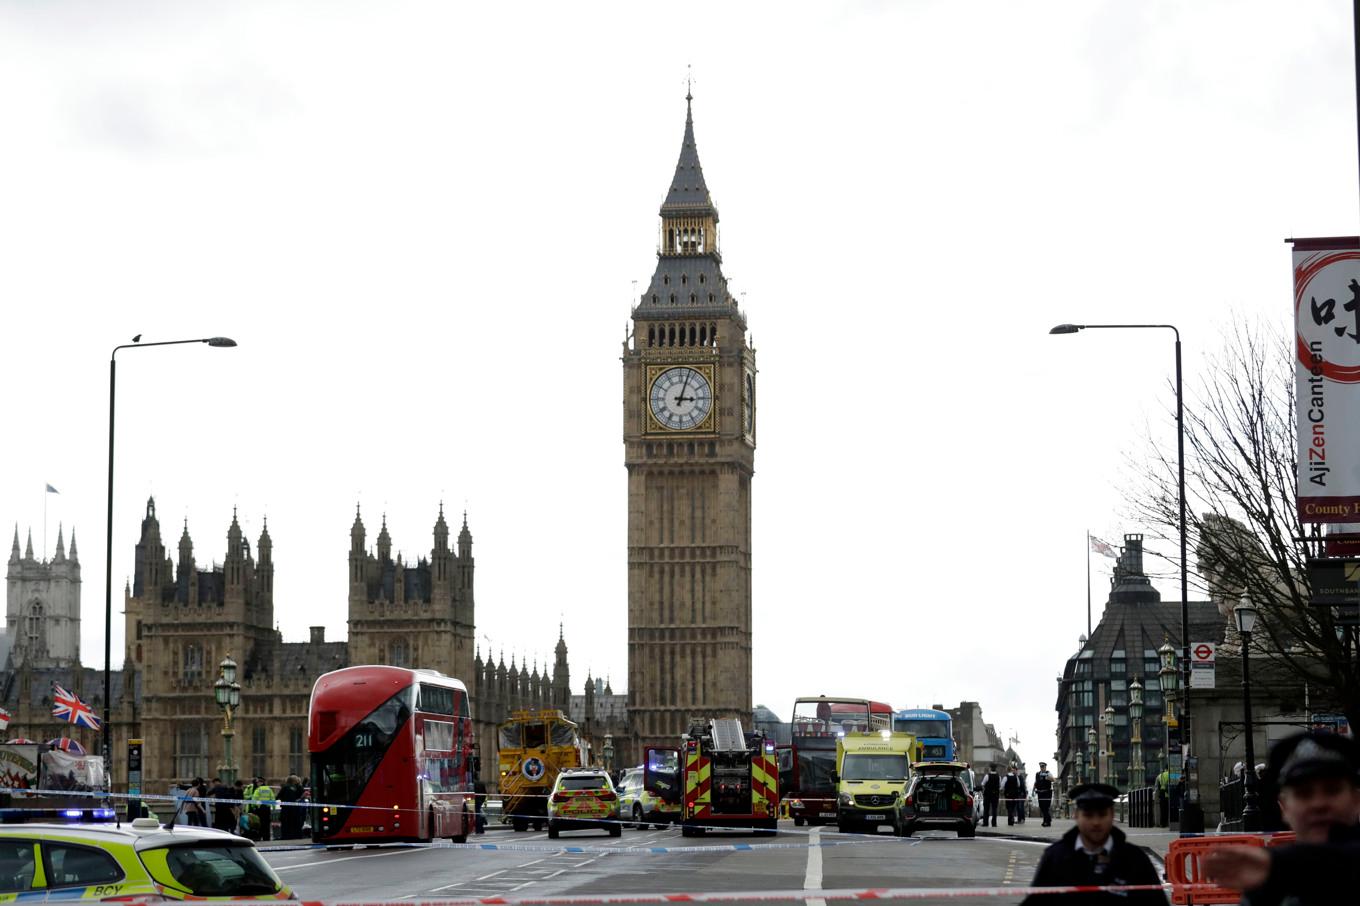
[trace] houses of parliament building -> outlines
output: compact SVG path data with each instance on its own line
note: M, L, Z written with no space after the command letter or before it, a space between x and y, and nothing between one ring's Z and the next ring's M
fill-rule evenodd
M113 673L111 718L117 790L125 781L122 756L128 739L143 739L145 791L164 791L175 781L213 775L224 762L223 720L211 694L221 660L230 654L238 663L242 702L235 715L234 763L243 776L259 774L271 780L307 772L307 710L313 683L323 673L353 664L376 663L434 668L463 680L469 689L480 752L495 754L494 727L518 708L557 708L574 716L596 748L605 733L623 734L621 697L588 677L585 695L571 695L567 645L560 629L552 669L485 659L476 647L473 540L465 517L454 539L441 507L434 524L431 555L409 563L396 555L384 520L371 551L366 545L366 528L357 510L349 537L348 641L327 641L323 627L313 627L307 641L286 642L275 627L273 546L266 523L252 547L233 512L221 565L198 566L186 521L172 557L164 544L154 498L147 500L130 583L124 590L126 645L122 669ZM81 666L79 650L80 565L73 537L69 556L61 536L51 560L34 558L31 539L21 555L16 527L7 570L6 642L9 648L0 680L0 704L11 714L8 736L42 740L68 734L97 752L99 734L56 722L51 715L53 682L66 686L102 715L103 671ZM483 779L494 780L495 758L482 758Z

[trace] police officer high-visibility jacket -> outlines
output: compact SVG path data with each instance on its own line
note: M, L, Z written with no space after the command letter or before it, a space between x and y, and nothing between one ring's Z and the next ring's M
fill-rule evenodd
M255 808L263 807L267 809L272 801L276 798L273 789L266 782L255 786L248 797L257 804Z

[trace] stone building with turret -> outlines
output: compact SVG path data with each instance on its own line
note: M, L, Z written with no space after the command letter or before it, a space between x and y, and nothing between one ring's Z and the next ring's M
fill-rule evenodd
M495 726L517 708L571 707L566 641L560 628L552 671L483 657L476 647L473 542L466 516L454 544L441 506L434 524L431 554L409 562L394 550L385 517L372 550L359 512L349 534L348 641L327 641L323 627L312 627L307 641L284 641L275 624L273 545L266 520L252 546L233 509L222 562L199 563L186 519L173 556L166 550L154 499L148 499L135 549L133 574L124 591L125 649L122 670L112 673L114 787L124 783L123 755L128 738L144 739L144 789L163 793L177 780L212 776L225 761L222 718L211 693L222 659L230 655L238 662L241 702L234 721L233 761L241 776L262 775L273 781L307 771L307 712L312 686L320 674L352 664L375 663L431 668L462 679L470 690L480 752L495 753ZM102 671L79 666L79 568L73 544L69 558L59 537L57 555L48 563L19 552L17 527L8 570L7 635L17 642L0 682L0 701L13 715L6 735L45 739L65 732L97 752L98 733L58 725L51 716L51 683L61 682L102 714ZM483 778L494 780L495 758L482 758Z
M38 560L34 555L30 529L22 557L20 553L18 528L16 524L7 570L5 633L13 666L23 663L39 668L75 666L79 660L81 578L75 535L72 531L70 555L66 553L63 531L59 525L55 554L51 560Z

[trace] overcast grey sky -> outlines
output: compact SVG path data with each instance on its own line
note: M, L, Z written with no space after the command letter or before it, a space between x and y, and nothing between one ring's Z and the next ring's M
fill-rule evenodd
M1125 456L1149 432L1168 443L1169 334L1046 335L1057 321L1172 320L1183 329L1189 381L1237 318L1290 318L1289 236L1355 234L1360 209L1348 2L944 2L769 4L108 3L0 1L0 375L5 391L0 523L41 530L44 482L53 484L48 527L77 526L84 573L84 662L101 664L108 350L140 332L148 341L225 333L240 347L142 350L120 356L114 572L119 604L146 496L155 493L169 547L187 515L199 563L222 558L233 504L253 541L266 513L275 547L277 617L286 640L302 639L310 623L344 635L348 530L358 501L373 539L384 510L398 550L427 555L438 503L467 512L476 543L478 628L509 656L544 659L564 618L578 690L586 672L626 677L625 506L619 359L635 289L653 270L658 210L680 149L687 65L693 65L696 135L708 183L722 212L724 267L743 299L762 374L754 502L755 698L786 716L796 694L866 694L902 707L976 699L1003 733L1018 732L1031 763L1053 751L1055 678L1085 628L1084 535L1144 530L1120 520Z

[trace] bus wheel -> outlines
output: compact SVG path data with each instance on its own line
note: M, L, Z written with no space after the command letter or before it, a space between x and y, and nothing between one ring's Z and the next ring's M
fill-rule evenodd
M796 817L792 820L794 820L795 827L802 827L805 823L805 819L801 817Z
M516 832L525 832L528 828L528 824L527 820L519 817L515 817L511 820L513 831Z

